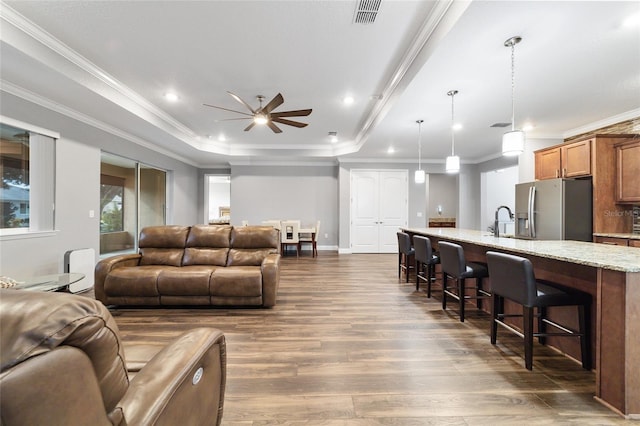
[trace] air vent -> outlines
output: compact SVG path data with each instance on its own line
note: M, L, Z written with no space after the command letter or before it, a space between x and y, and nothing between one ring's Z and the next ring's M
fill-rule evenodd
M503 128L507 127L511 125L511 123L503 123L497 122L499 123L495 123L490 126L492 128Z
M378 13L382 0L360 0L356 8L354 18L354 23L359 24L363 24L365 25L374 23Z

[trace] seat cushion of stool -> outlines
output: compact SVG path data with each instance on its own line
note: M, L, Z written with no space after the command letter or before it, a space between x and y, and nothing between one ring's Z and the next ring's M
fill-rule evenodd
M484 278L489 276L487 266L483 264L471 262L467 262L466 267L466 271L458 278Z
M555 285L547 281L540 280L536 280L537 291L537 295L535 300L531 307L569 306L574 305L582 305L590 303L590 296L585 293L562 289Z

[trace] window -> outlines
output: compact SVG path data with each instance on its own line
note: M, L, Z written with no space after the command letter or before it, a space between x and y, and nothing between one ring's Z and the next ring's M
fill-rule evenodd
M166 224L166 171L151 167L132 160L110 154L103 153L101 160L101 193L100 216L100 254L111 254L117 252L129 252L136 249L139 232L144 226L161 225Z
M55 139L53 135L48 136L31 129L26 124L4 118L0 124L0 230L2 234L53 230L54 222L54 167Z

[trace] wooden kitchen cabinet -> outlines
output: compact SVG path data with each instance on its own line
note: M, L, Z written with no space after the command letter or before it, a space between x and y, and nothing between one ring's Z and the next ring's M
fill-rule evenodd
M640 240L636 239L629 239L628 244L628 245L632 247L636 247L640 248Z
M616 180L615 185L616 201L620 203L635 203L640 202L640 140L632 140L614 145L615 150L616 164Z
M561 151L559 147L546 149L535 152L535 179L540 180L551 179L560 177L561 161Z
M535 152L535 179L540 180L557 178L561 177L568 178L587 176L591 175L591 151L592 139L587 139L581 141L565 144L543 149Z
M609 237L597 236L593 239L595 243L599 243L611 245L628 246L629 244L629 239L625 238Z

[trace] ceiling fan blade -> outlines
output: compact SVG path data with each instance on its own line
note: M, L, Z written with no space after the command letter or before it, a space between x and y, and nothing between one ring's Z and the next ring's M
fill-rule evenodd
M245 115L252 117L254 115L248 113L234 110L226 108L208 104L205 103L204 106L206 106L214 108L228 111Z
M272 121L269 121L266 123L269 127L275 133L282 133L282 130L275 125Z
M269 113L274 109L281 105L284 101L283 97L279 92L270 102L261 109L261 112L268 114Z
M232 118L224 119L214 120L214 122L232 121L239 120L250 120L253 118L251 117L243 117L239 118Z
M273 115L271 119L274 123L275 122L296 127L300 128L305 127L309 124L307 123L303 123L286 119L280 118L274 118Z
M271 113L271 116L276 118L281 117L305 116L311 115L312 109L306 109L304 110L297 110L287 111L277 112Z
M252 108L248 103L243 100L237 95L229 91L226 92L231 95L235 100L247 107L254 115L257 111Z
M255 126L256 123L253 120L244 130L244 131L248 131Z

